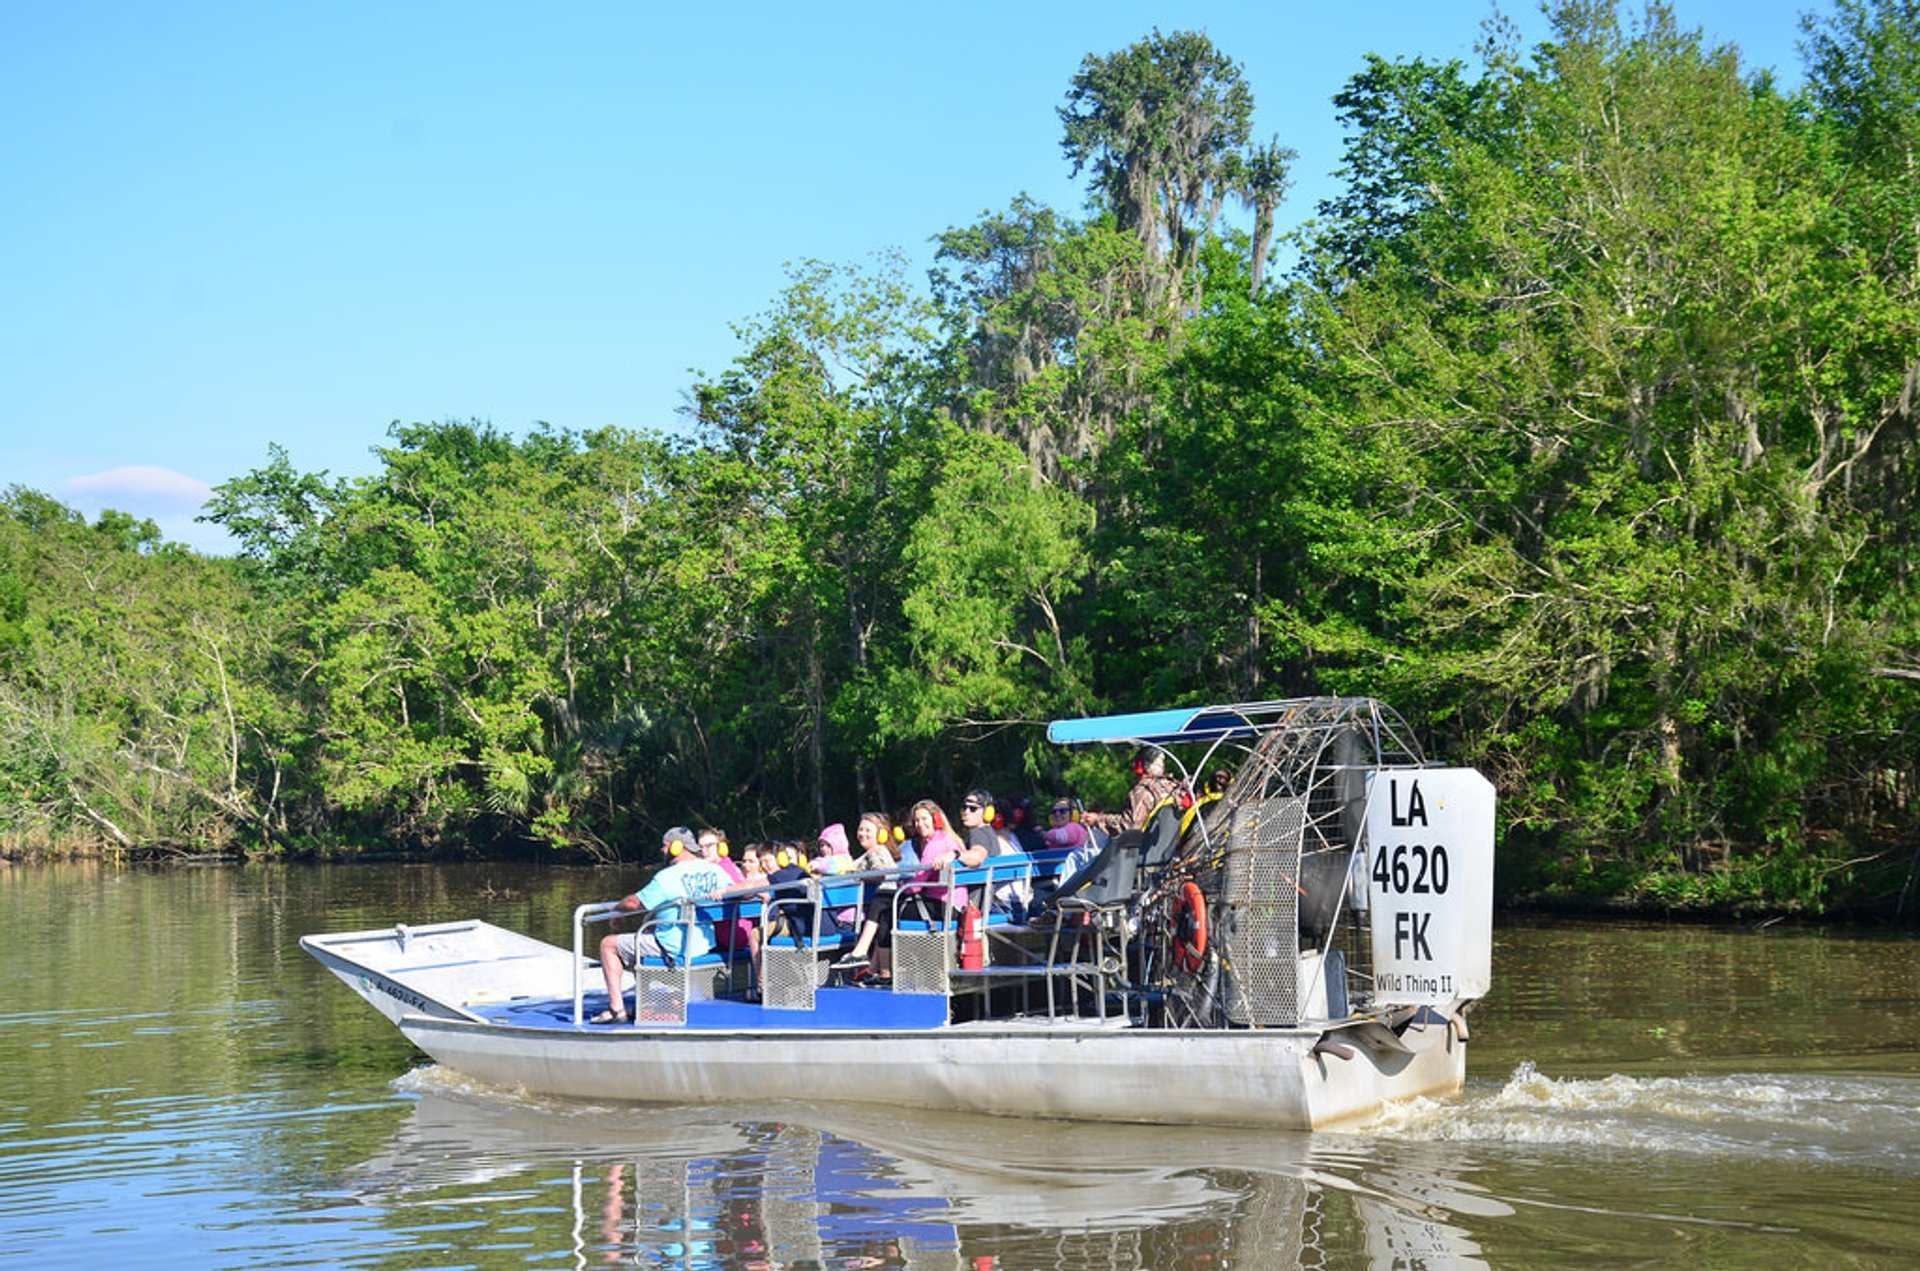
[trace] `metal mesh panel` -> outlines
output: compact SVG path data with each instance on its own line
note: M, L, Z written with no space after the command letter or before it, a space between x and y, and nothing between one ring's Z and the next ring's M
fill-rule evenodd
M636 993L637 1021L655 1023L685 1023L687 1006L687 974L684 968L642 967L637 974Z
M1308 819L1304 798L1275 798L1241 805L1233 819L1219 905L1226 957L1233 977L1226 995L1228 1017L1235 1024L1292 1025L1300 1018L1298 955L1299 845Z
M893 935L894 993L946 994L950 991L949 976L951 961L949 933L944 931L906 932L896 930Z
M733 986L734 969L726 964L691 968L688 991L690 1001L707 1001L726 996Z
M818 956L812 949L768 946L762 954L762 999L765 1006L782 1009L812 1010L815 1006L815 995L818 982Z

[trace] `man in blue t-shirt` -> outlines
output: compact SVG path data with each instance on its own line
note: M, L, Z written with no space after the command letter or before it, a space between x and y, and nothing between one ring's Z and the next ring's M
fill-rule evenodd
M727 888L729 880L716 863L705 860L694 851L695 834L684 826L671 829L663 836L662 849L669 862L644 887L620 901L622 911L657 914L654 924L638 932L609 934L600 941L599 955L608 990L609 1007L589 1021L595 1023L626 1023L623 983L624 972L637 966L642 958L659 957L680 965L707 952L712 946L705 924L672 902L687 900L699 901L711 898Z

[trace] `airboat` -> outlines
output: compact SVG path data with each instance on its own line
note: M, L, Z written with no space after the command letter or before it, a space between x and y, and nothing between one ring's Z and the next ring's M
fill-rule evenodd
M1455 1093L1464 1082L1469 1007L1490 989L1494 789L1477 770L1429 764L1403 718L1372 697L1316 697L1053 721L1052 743L1161 747L1183 790L1154 810L1146 826L1111 836L1090 859L1014 852L941 877L987 902L949 921L895 921L891 986L853 984L833 964L848 942L823 917L887 879L867 873L810 880L803 894L672 902L644 916L643 924L750 923L754 948L719 949L677 965L649 959L633 971L629 1023L611 1027L586 1022L609 1003L587 941L623 914L616 900L578 907L569 949L477 920L304 936L301 944L439 1065L481 1082L552 1096L673 1103L820 1100L1087 1121L1320 1128L1361 1120L1390 1102Z

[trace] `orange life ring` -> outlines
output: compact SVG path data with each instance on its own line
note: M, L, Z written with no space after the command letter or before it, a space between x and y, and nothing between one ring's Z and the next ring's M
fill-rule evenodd
M1188 974L1198 973L1204 965L1208 944L1208 919L1206 898L1195 882L1187 881L1181 887L1174 907L1173 957L1177 966Z

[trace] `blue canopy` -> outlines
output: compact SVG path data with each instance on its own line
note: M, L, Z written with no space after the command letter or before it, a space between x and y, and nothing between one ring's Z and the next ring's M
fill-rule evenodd
M1056 720L1049 724L1047 735L1050 742L1065 745L1100 743L1126 743L1165 745L1178 742L1211 741L1256 733L1263 725L1249 716L1272 714L1272 709L1292 705L1288 703L1262 703L1249 706L1218 706L1186 708L1086 718Z

